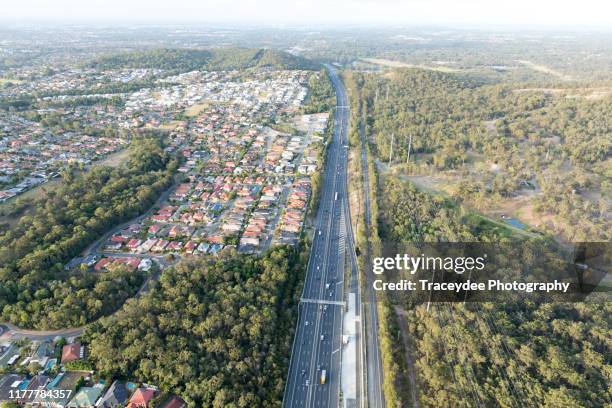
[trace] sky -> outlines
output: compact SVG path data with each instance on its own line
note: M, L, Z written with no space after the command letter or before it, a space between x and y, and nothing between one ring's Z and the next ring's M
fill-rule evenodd
M0 0L0 20L4 23L56 22L149 23L194 23L301 24L369 24L376 25L392 23L415 25L498 26L552 27L556 28L573 27L601 29L612 29L612 1L608 0Z

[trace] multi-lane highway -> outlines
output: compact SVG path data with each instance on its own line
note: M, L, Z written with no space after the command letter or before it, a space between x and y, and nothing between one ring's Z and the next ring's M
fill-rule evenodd
M315 229L302 297L299 307L299 315L283 403L283 407L338 407L340 395L342 333L344 290L345 255L353 241L347 237L350 221L347 202L348 102L345 88L333 67L327 66L337 97L337 107L334 119L334 132L328 150L324 173L324 180L320 198L319 209L314 222ZM325 370L325 382L320 380ZM348 257L348 262L353 262L354 257Z

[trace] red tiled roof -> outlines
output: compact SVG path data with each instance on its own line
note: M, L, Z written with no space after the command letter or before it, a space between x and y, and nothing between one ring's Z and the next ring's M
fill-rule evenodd
M127 246L131 248L134 248L140 245L141 241L137 239L132 239L128 242Z
M94 267L94 270L99 271L103 269L109 264L110 260L109 258L103 258L96 263Z
M80 354L81 344L78 342L75 343L66 345L63 347L62 354L61 362L63 363L80 359Z
M131 398L127 408L139 408L148 407L150 402L154 396L155 392L153 389L145 388L138 388L134 393Z
M182 408L186 406L185 402L180 398L175 396L174 396L162 407L165 408Z

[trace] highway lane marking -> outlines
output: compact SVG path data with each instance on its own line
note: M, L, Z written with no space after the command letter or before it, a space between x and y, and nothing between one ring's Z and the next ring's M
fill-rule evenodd
M325 279L331 270L335 278L338 271L338 258L332 258L330 264L329 260L334 244L337 245L340 232L338 223L334 223L330 225L334 239L328 242L328 246L326 249L325 258L329 261L325 270ZM335 398L337 404L339 388L333 386L334 378L330 378L329 385L322 389L319 387L314 391L320 391L324 399L326 393L329 395L327 399L327 406L334 406L333 399L335 395L331 392L335 389L336 393ZM317 344L314 349L318 356L317 360L321 363L321 369L327 368L330 371L338 367L333 364L333 356L329 353L329 365L324 367L322 364L327 362L325 348L319 355L319 347ZM338 157L338 148L336 148L335 155L335 170L333 177L332 186L334 187L334 191L338 191L337 186L339 182L341 183L342 179L338 177L339 171L342 167L341 157ZM337 326L336 321L338 315L335 310L332 312L333 318L332 328ZM343 117L338 114L340 122L339 131L343 132ZM336 198L332 203L332 213L335 213L336 207ZM331 325L328 319L327 324L323 323L323 327ZM315 401L321 406L321 400L316 401L316 394ZM342 133L334 135L342 138ZM334 334L332 330L332 344L334 339ZM310 397L310 393L307 397Z
M317 263L321 262L321 249L323 253L323 259L320 265L322 269L314 271L314 264L308 270L306 283L303 294L312 294L322 299L324 285L327 277L331 276L335 277L338 272L336 263L338 259L331 256L333 245L342 242L346 251L346 214L342 209L346 204L346 200L342 200L340 211L335 211L336 204L330 195L334 193L339 182L346 190L346 178L336 176L341 170L345 176L346 170L345 156L340 146L334 146L334 152L326 166L326 176L332 175L331 179L325 183L324 201L321 210L327 208L329 212L319 211L316 224L327 226L328 232L334 230L334 240L332 240L332 234L328 233L323 240L313 240L313 246L310 261L314 252ZM299 365L307 367L310 359L310 372L307 379L312 380L315 368L313 362L329 355L329 348L322 348L319 356L319 343L318 338L313 342L314 336L318 336L320 327L325 332L329 331L330 321L322 321L323 316L319 308L312 310L305 304L304 319L298 319L300 323L311 318L310 314L314 312L314 322L306 328L302 324L298 331L301 336L297 336L298 358L296 365L291 365L295 370L295 380L289 390L290 401L283 401L290 406L301 405L310 406L315 404L320 406L326 402L334 406L332 398L339 402L339 388L334 378L330 378L330 385L326 387L319 387L316 381L310 381L310 387L305 387L302 381L297 378ZM344 141L347 128L346 109L342 114L338 112L335 116L336 124L333 142L337 145L340 137L340 144ZM336 85L341 92L338 92L338 108L348 108L344 97L342 82ZM338 215L342 217L343 222L338 231L338 224L331 222ZM337 310L332 308L333 319L332 332L336 324ZM295 401L296 394L306 394L306 400ZM332 333L331 340L333 344L335 339L339 333ZM317 284L313 277L319 276L321 281ZM328 392L329 396L328 401L322 400ZM334 293L334 298L338 297L341 290ZM332 358L329 368L335 368ZM305 343L303 348L299 339ZM309 360L308 353L312 353ZM313 392L315 400L312 400ZM290 379L293 374L289 373ZM318 294L314 292L319 289Z
M303 317L305 321L308 317L308 312L307 307L304 312L304 316L300 316L301 307L298 307L298 316L297 323L299 326L296 331L293 344L290 365L290 370L288 374L288 380L286 386L289 385L290 389L290 400L292 400L295 393L295 388L298 383L298 375L296 369L293 378L293 386L290 385L291 381L291 369L293 361L293 356L296 355L295 348L296 342L298 347L297 354L298 358L296 363L299 367L302 353L302 347L305 343L304 332L301 325L302 319L299 317ZM313 261L313 255L318 259L319 257L317 247L320 246L320 241L317 234L315 234L313 240L312 248L307 267L307 272L306 281L302 292L302 296L313 283L309 284L308 279L312 276L313 270L312 259ZM318 211L315 222L320 227L325 214L325 202L322 207ZM283 394L287 395L287 386ZM299 341L301 338L302 342Z
M327 406L331 407L339 404L340 398L340 389L342 365L339 357L334 359L334 353L329 354L329 367L330 375L332 369L337 369L336 374L330 376L329 386L327 387L328 395ZM341 309L339 313L333 309L333 323L331 341L330 346L333 347L335 342L341 349L341 337L342 333L343 313ZM343 208L346 204L346 200L342 198L339 208L341 217L338 234L343 240L346 230L345 215ZM340 114L340 145L344 137L344 133L346 129L344 121L349 119ZM346 162L340 151L341 159L338 168L337 174L346 174ZM346 193L347 186L346 177L340 176L340 180L336 177L336 184L339 180L343 193L343 198ZM340 257L336 260L336 268L340 264L340 271L344 278L344 258ZM343 286L340 290L335 292L334 297L339 295L339 299L343 299ZM335 321L339 317L339 326ZM333 329L339 327L338 331ZM348 114L345 109L344 114Z
M323 264L322 277L319 289L318 297L322 299L324 291L324 282L326 279L329 268L329 255L331 250L332 242L331 238L334 224L332 221L332 217L330 215L327 222L327 232L325 236L325 246L323 256ZM330 169L333 171L330 185L332 189L328 191L336 191L338 161L337 147L330 158ZM314 380L314 375L313 371L315 363L317 359L319 348L319 343L315 341L313 353L310 360L311 364L309 376L309 380ZM315 313L315 333L318 333L321 321L321 315L318 310ZM306 406L310 406L312 395L313 397L311 390L308 390L306 396ZM336 200L332 200L330 195L329 199L331 202L331 210L330 214L333 214L335 208ZM337 141L337 133L335 133L334 137Z
M311 261L314 253L317 259L321 259L320 252L322 248L324 254L330 245L328 239L329 233L323 240L317 239L318 235L315 235L311 255L309 258L309 271L303 293L308 292L315 288L316 280L311 278L314 271ZM296 338L298 345L298 350L297 354L298 358L298 366L303 359L299 356L304 355L304 359L308 360L308 353L312 351L310 338L312 337L309 329L300 330L304 327L300 327L297 334L302 333ZM317 215L317 223L320 230L322 225L328 225L328 231L331 220L328 214L330 205L333 209L334 204L331 199L329 186L334 187L334 179L331 183L326 183L328 188L326 189L325 193L327 199L323 201L322 207ZM293 374L294 379L293 384L290 388L290 397L289 401L293 401L296 392L295 387L302 382L298 378L298 369ZM329 175L337 161L337 157L333 157L334 160L328 161L325 171ZM306 309L304 318L307 322L308 316L308 309ZM318 314L315 310L315 322L318 323ZM302 323L302 319L298 319L298 324ZM309 373L309 379L312 379L312 373ZM305 339L309 339L307 345ZM301 338L302 343L298 342ZM308 361L303 364L307 365ZM312 358L309 362L312 363Z

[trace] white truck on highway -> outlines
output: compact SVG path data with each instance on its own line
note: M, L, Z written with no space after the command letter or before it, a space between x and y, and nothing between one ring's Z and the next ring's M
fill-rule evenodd
M321 384L325 384L326 382L326 370L322 370L321 372L320 381Z

